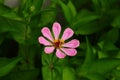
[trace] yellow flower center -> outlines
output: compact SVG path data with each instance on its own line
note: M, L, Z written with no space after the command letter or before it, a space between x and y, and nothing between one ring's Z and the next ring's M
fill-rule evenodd
M54 40L53 46L56 48L61 48L62 44L64 44L64 40Z

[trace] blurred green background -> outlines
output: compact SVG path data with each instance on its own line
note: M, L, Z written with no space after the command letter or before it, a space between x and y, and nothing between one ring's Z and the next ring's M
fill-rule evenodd
M120 80L120 0L0 0L0 80ZM72 38L77 38L81 42L79 48L76 48L78 52L76 56L72 57L67 57L63 59L59 59L55 56L53 57L55 53L48 55L43 52L44 46L39 44L38 37L42 35L41 32L41 28L48 26L51 30L52 24L57 21L61 24L63 30L68 27L72 28L76 32Z

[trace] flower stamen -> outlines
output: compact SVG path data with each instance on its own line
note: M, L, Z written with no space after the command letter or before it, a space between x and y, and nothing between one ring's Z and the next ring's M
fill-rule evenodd
M55 48L61 48L62 44L64 44L64 40L54 40L53 45Z

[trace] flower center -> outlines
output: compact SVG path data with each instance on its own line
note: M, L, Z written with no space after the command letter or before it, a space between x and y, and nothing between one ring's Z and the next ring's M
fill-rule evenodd
M54 43L53 44L55 48L61 48L61 47L64 42L64 40L54 40Z

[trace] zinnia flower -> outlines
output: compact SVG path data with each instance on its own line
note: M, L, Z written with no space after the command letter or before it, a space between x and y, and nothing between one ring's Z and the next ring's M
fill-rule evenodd
M68 42L65 42L65 40L66 40L73 36L74 33L72 29L70 28L66 28L64 32L63 33L62 37L60 39L59 36L61 32L61 25L59 23L55 22L53 25L52 29L53 33L53 37L51 33L51 32L48 27L46 27L42 28L41 33L42 31L43 36L41 36L37 39L39 39L39 43L45 45L43 46L47 46L44 48L44 52L48 54L53 53L56 48L56 56L59 58L64 58L66 55L71 56L75 56L77 54L77 50L74 48L77 48L80 44L79 40L75 39L72 40Z

